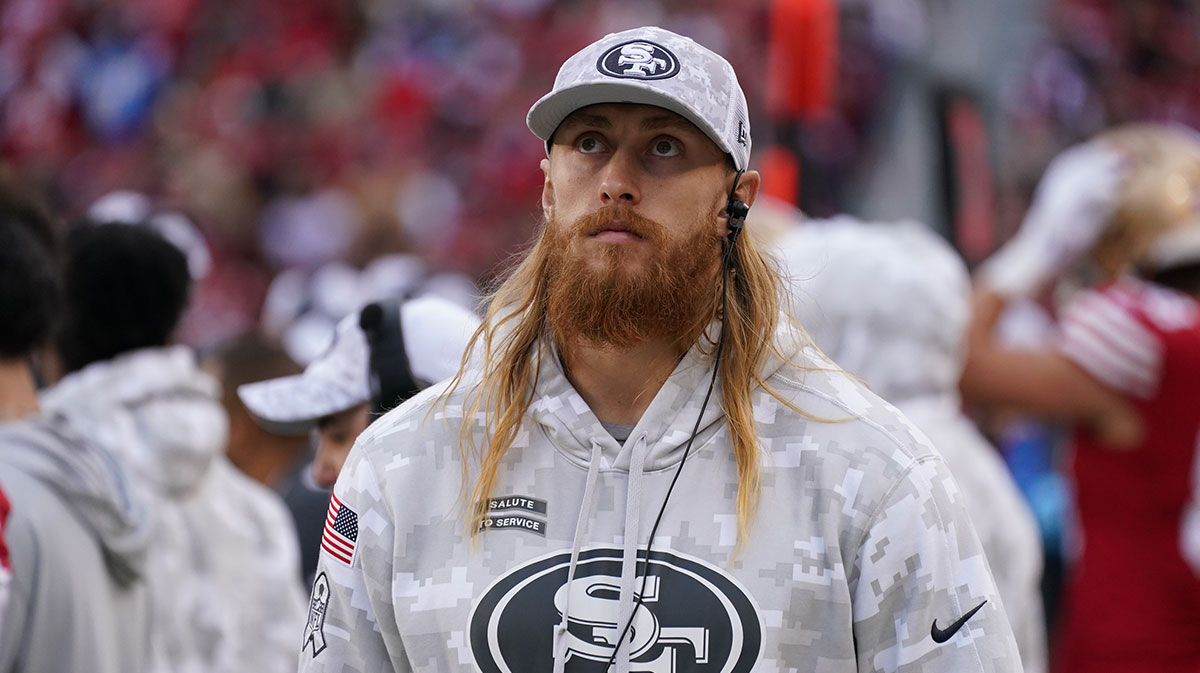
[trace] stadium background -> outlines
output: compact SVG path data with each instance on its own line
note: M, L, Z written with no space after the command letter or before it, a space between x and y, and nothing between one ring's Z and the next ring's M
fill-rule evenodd
M550 0L250 0L236 3L195 0L7 0L0 10L0 146L6 167L51 196L56 211L72 217L111 189L135 189L189 215L203 231L214 253L215 269L204 282L182 338L203 350L255 324L269 278L285 268L314 268L334 258L360 265L383 251L414 249L436 265L485 279L535 227L541 147L524 126L524 112L551 83L555 67L579 45L607 32L650 22L687 33L728 56L741 75L752 108L756 155L771 192L797 201L813 216L847 212L873 218L915 217L948 234L971 263L981 257L1017 223L1043 165L1061 148L1110 124L1137 119L1173 120L1200 127L1200 25L1192 3L1157 0L958 0L822 0L554 2Z
M206 239L214 266L196 289L180 338L204 353L259 325L267 288L281 272L309 273L334 261L360 268L383 253L413 252L437 269L460 272L483 285L531 235L537 222L542 146L523 124L527 107L551 86L557 64L598 35L651 23L685 33L730 58L750 101L756 164L763 169L767 191L818 217L845 212L873 219L917 218L948 236L970 264L980 261L1017 227L1042 169L1058 151L1111 125L1136 120L1176 121L1200 129L1200 8L1182 0L619 0L600 2L537 0L106 0L6 0L0 4L0 168L46 196L65 220L84 214L96 199L116 189L133 189L192 219ZM1054 465L1055 437L1036 429L999 439L1014 475L1031 500L1048 545L1047 606L1052 614L1067 497Z

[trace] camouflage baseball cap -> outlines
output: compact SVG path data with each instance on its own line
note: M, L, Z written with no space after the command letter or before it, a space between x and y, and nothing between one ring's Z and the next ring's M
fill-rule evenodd
M551 137L563 120L575 110L599 103L632 103L654 105L674 112L691 121L729 155L738 169L747 169L751 148L750 128L746 99L731 65L719 55L688 38L657 27L642 27L605 36L570 57L560 68L552 91L536 102L527 114L527 125L535 135L549 144Z
M270 431L286 434L300 433L315 427L320 418L350 409L371 399L370 372L370 347L359 322L359 311L355 311L339 320L332 341L323 354L308 364L302 374L245 384L237 387L238 396L254 419ZM400 311L404 347L412 374L419 384L427 385L451 377L458 371L464 351L480 321L474 313L447 299L434 296L423 296L400 303Z
M358 323L358 312L353 312L338 323L332 342L322 355L309 364L301 374L245 384L237 387L238 396L254 418L270 431L286 434L298 434L315 427L320 418L347 410L370 400L369 366L369 349L366 337Z

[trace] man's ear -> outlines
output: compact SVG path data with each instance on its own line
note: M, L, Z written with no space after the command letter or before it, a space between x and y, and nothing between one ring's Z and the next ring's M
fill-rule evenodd
M540 163L540 167L544 175L543 189L541 199L543 214L547 221L552 219L554 200L554 192L550 174L550 162L549 158L543 158Z
M743 202L752 207L761 186L761 176L759 172L755 170L747 170L742 175L737 187L734 192L734 198Z

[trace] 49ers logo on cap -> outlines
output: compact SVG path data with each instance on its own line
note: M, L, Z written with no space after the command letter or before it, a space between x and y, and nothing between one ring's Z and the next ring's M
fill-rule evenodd
M679 71L679 62L675 55L662 46L643 40L636 40L616 45L604 53L597 62L597 67L600 72L611 77L650 80L665 79L675 76Z
M567 583L571 554L564 552L533 560L492 582L474 606L468 624L470 648L475 664L482 673L510 673L552 670L555 632L564 611L568 614L564 666L568 673L604 673L625 624L618 624L622 550L604 547L581 552L573 580ZM740 585L720 570L700 560L668 552L653 551L643 594L641 574L646 573L645 553L640 551L635 588L641 599L634 612L632 626L627 636L633 673L749 673L758 661L762 650L762 625L754 602Z

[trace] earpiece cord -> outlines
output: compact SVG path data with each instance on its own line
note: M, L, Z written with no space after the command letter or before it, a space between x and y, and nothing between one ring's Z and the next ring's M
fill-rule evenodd
M649 573L650 556L652 544L673 490L679 478L698 432L699 427L713 391L720 366L725 340L727 316L727 288L729 269L733 248L732 240L724 252L722 270L721 325L710 383L683 454L663 501L652 528L646 545L644 567L639 593L635 598L635 606L614 647L613 653L605 667L606 671L613 666L620 646L628 633L644 596Z

